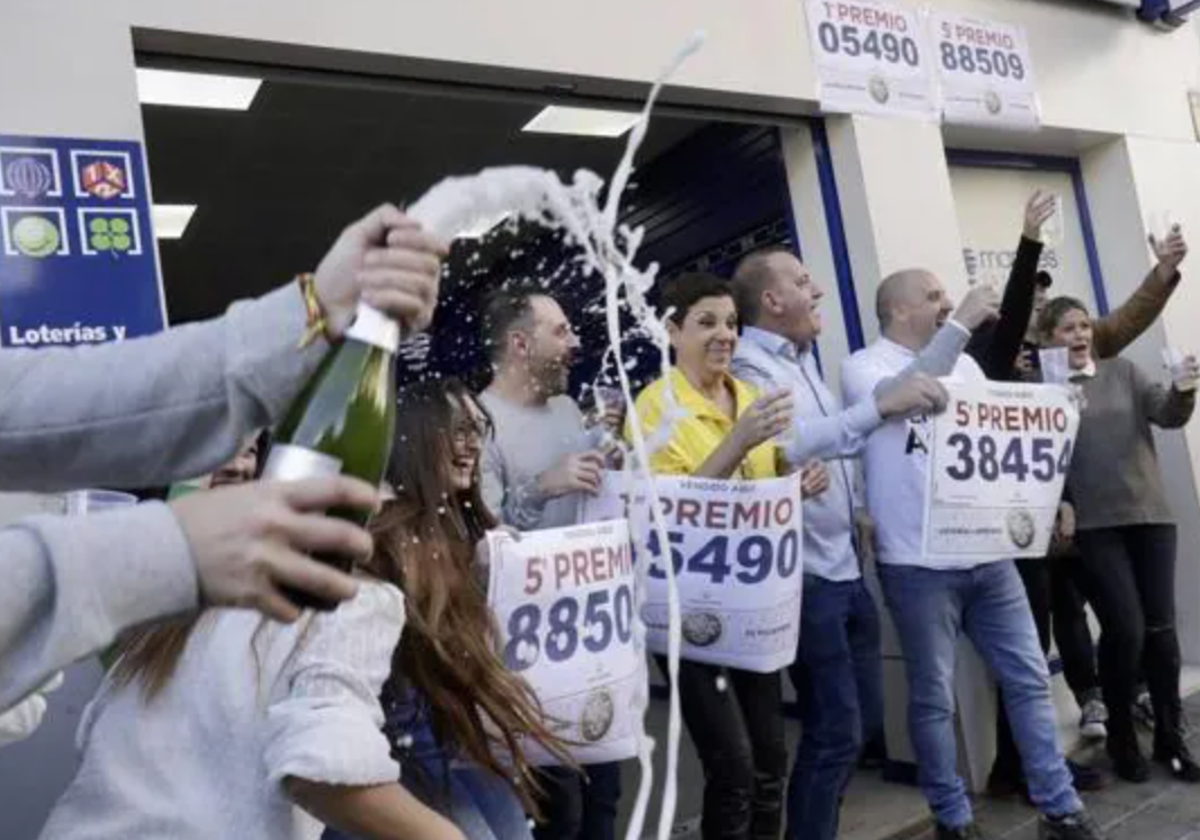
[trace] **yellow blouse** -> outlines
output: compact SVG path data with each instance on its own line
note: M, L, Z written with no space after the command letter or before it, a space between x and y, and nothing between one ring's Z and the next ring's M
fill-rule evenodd
M672 368L670 375L678 406L687 414L675 424L671 439L651 454L651 468L656 474L693 475L732 431L735 423L717 406L693 387L679 370ZM636 400L635 409L643 433L648 439L655 432L666 408L666 380L659 379L642 390ZM753 480L777 477L775 442L767 441L751 450L731 477L741 479ZM735 414L739 419L760 394L753 387L726 374L727 381L735 394ZM627 440L631 438L628 422L625 436Z

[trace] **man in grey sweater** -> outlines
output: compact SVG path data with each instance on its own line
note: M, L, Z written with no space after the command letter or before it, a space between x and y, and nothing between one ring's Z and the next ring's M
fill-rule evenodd
M369 509L378 502L376 489L343 477L281 485L253 484L76 519L35 517L0 532L0 711L11 707L64 666L109 644L120 631L134 624L208 604L253 607L278 620L293 621L300 613L279 591L289 585L340 601L354 594L354 581L306 556L319 551L361 554L370 551L370 538L361 528L321 515L332 506ZM309 313L297 288L282 288L258 300L235 304L223 318L121 343L71 349L0 352L0 490L53 491L88 485L149 486L209 472L229 457L248 431L275 423L317 366L328 346L324 339L298 351ZM325 340L340 340L360 299L388 312L412 332L427 326L436 300L443 245L391 205L381 207L345 229L315 272L314 288L326 321Z
M542 291L515 289L496 293L487 304L483 321L486 349L495 370L495 379L480 397L493 419L494 433L483 454L483 496L488 505L504 523L523 531L569 526L578 523L582 494L599 492L605 468L604 438L619 429L620 421L616 414L589 430L575 401L566 394L570 371L581 345L565 313L554 299ZM564 768L549 768L543 773L545 822L535 830L536 840L613 840L620 788L619 764L588 765L585 785L577 772Z

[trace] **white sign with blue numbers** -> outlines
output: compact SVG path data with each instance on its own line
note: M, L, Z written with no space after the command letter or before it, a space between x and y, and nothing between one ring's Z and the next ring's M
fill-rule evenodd
M1040 124L1036 86L1028 42L1023 29L1018 26L951 13L934 11L931 16L933 56L941 89L943 115L945 123L1036 129Z
M649 683L646 660L635 641L635 582L628 524L622 519L579 526L525 533L517 541L505 532L489 532L490 577L489 601L499 629L501 652L508 668L526 679L543 706L549 726L569 744L573 758L582 763L617 761L636 756L642 721L636 710L643 707ZM530 759L536 763L553 763L550 756L531 748Z
M946 411L933 418L924 519L924 557L934 565L940 557L959 568L966 557L981 563L1010 558L1046 556L1055 525L1056 516L1079 425L1079 416L1071 390L1060 385L942 380L951 395Z
M682 615L682 659L769 674L794 662L799 630L803 571L799 474L780 479L745 481L662 476L655 477L669 546L663 552L656 530L650 527L645 485L626 472L608 472L601 496L586 501L583 516L589 521L628 516L639 553L644 545L650 554L645 574L645 599L640 612L646 627L646 646L651 652L666 654L668 641L668 581L664 554L671 558Z
M938 110L931 55L921 16L916 10L895 4L868 0L809 0L806 7L811 49L813 55L822 110L829 111L915 117L932 121L937 118Z

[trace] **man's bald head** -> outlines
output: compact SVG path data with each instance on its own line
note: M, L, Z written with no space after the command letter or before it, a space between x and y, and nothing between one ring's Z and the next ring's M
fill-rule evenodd
M881 284L877 293L876 307L882 334L891 340L914 349L919 349L929 341L950 315L953 307L939 279L932 273L923 269L907 269L890 274Z
M888 275L882 282L877 290L876 311L881 330L885 330L893 320L898 309L909 307L923 299L931 283L937 284L936 277L929 271L922 269L904 269Z

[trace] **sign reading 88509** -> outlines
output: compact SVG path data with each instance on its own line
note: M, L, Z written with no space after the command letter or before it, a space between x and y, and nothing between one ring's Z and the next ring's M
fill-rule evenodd
M1024 47L1013 34L984 25L942 21L938 30L938 50L941 69L946 72L985 76L1024 82L1028 73L1027 60L1023 57Z

